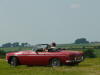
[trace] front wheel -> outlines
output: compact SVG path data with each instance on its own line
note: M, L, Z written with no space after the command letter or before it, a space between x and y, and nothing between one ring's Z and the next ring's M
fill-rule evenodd
M61 61L59 59L55 58L53 58L52 60L51 58L50 65L53 67L60 66L61 65Z
M12 66L13 67L18 65L18 59L16 57L12 57L10 62L10 66Z

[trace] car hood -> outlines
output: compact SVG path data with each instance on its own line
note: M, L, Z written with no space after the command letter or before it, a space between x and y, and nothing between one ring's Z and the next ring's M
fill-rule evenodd
M73 51L69 50L65 50L60 52L63 54L71 55L69 54L74 55L79 55L84 53L81 51Z

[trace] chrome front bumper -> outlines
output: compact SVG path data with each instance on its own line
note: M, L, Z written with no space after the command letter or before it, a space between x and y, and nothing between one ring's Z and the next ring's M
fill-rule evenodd
M84 60L84 57L82 56L80 57L75 57L74 60L67 60L64 62L68 63L75 62L80 62Z

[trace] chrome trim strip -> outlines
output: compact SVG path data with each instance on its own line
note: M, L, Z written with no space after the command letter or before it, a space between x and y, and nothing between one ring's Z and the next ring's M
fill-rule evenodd
M7 55L10 56L66 56L64 55Z

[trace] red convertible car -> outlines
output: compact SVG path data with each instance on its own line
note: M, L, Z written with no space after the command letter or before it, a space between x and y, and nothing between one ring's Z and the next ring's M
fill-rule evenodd
M72 64L77 64L83 61L84 59L84 53L80 51L75 51L65 50L58 48L60 49L55 49L54 51L50 50L50 46L47 44L41 44L34 46L35 47L31 50L25 51L16 52L8 53L6 55L6 59L8 63L12 66L23 65L44 65L59 66L65 64L70 64L74 65ZM48 49L48 51L44 51L44 47L46 49Z

